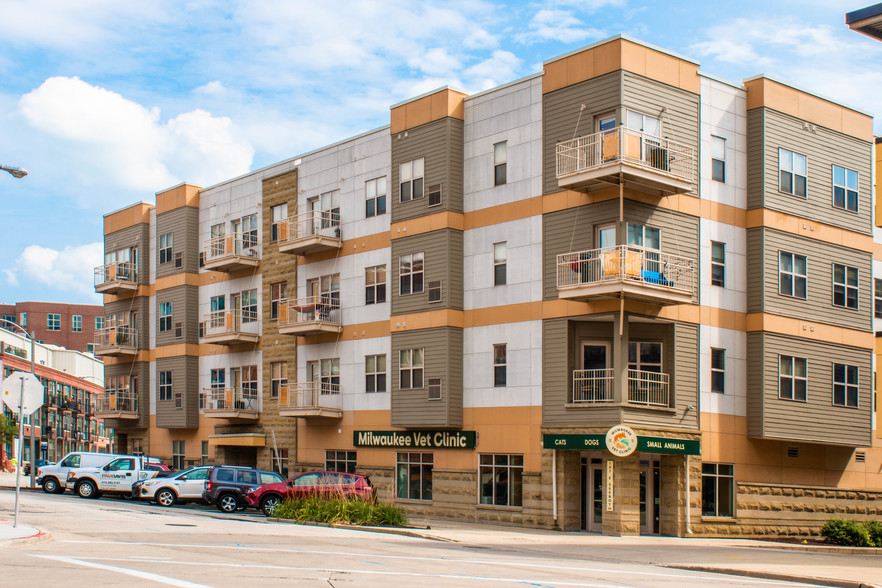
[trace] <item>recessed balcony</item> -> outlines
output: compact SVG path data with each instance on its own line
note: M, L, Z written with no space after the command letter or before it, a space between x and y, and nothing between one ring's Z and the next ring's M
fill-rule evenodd
M206 417L213 418L248 420L256 420L258 416L258 399L256 390L242 390L215 388L208 388L203 391L204 411Z
M288 387L282 387L279 396L279 415L287 417L338 419L342 417L342 398L339 384L334 383L317 381L317 382L296 383Z
M312 210L286 219L277 224L279 252L303 255L340 249L342 245L340 216L338 212L332 211Z
M137 392L126 389L121 390L107 390L98 397L97 417L108 419L139 419L138 401Z
M327 333L337 334L342 331L340 303L338 298L327 296L313 296L290 301L279 305L278 329L280 334L299 335L311 335Z
M620 178L629 186L642 191L650 191L665 195L688 192L693 189L696 160L694 148L673 140L654 136L635 130L620 127L615 129L603 131L556 144L556 174L559 188L586 191L601 189L620 182Z
M227 272L257 267L259 263L257 238L250 234L239 234L235 235L213 237L205 242L203 253L203 267L207 270Z
M138 345L137 330L131 326L125 325L118 326L101 329L96 332L96 341L94 351L94 356L109 356L113 357L128 356L135 356L138 352Z
M221 311L213 311L206 316L203 325L203 337L206 343L229 345L241 343L255 343L259 340L257 315L256 311Z
M559 298L563 299L584 301L608 298L623 298L665 305L670 304L692 303L695 287L695 264L693 259L628 245L613 247L561 254L557 256L557 287Z
M615 403L614 392L614 369L593 369L591 370L574 370L572 374L572 397L569 404L577 406L598 406L611 405ZM628 369L627 373L628 381L628 396L624 403L630 405L663 408L670 408L670 375L665 373Z
M95 268L94 277L95 289L97 293L106 294L116 294L126 292L133 292L137 290L138 286L138 278L136 266L134 262L114 262L116 263L106 264Z

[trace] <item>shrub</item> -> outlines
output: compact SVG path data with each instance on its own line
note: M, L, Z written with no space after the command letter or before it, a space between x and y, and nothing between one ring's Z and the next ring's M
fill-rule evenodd
M822 536L830 542L837 545L861 547L872 547L875 543L871 540L869 530L861 523L855 520L834 518L828 520L823 526L821 530Z
M288 499L280 503L273 512L273 517L293 520L297 522L316 522L332 524L341 523L360 525L389 526L402 526L407 524L407 517L403 510L394 505L354 498L349 499L337 497L308 496L292 499Z
M863 526L867 529L871 543L877 547L882 547L882 522L878 521L865 521Z

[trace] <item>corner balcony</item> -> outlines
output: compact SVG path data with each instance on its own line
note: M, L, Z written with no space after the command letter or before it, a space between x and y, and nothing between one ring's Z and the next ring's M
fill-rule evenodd
M137 355L138 349L138 345L137 330L130 326L124 325L114 327L110 327L98 330L96 333L96 342L94 352L94 356L107 356L116 357Z
M256 268L259 264L257 240L250 235L244 234L236 235L215 237L205 241L203 252L203 267L207 270L230 272L243 269Z
M574 370L572 374L573 382L571 405L582 406L601 406L614 404L614 369L595 369L593 370ZM631 405L664 408L670 408L670 374L628 369L628 396L625 403Z
M243 390L208 388L203 391L204 411L206 417L213 418L249 420L256 420L258 416L258 400L256 390Z
M279 415L285 417L321 418L338 419L342 417L342 398L339 384L318 381L318 382L295 383L289 387L284 387L280 390L279 401Z
M620 175L626 184L638 190L658 192L662 195L667 195L687 192L693 188L696 163L695 150L691 147L670 139L652 136L642 132L620 127L613 130L603 131L556 144L556 174L559 188L588 191L604 188L619 183Z
M240 343L256 343L259 339L257 313L253 311L226 311L222 310L212 312L207 315L203 323L203 337L206 343L229 345Z
M134 262L117 262L96 267L94 275L95 292L103 294L118 294L124 292L135 292L138 287L138 281L137 270Z
M97 416L105 419L109 418L122 420L129 419L135 420L139 418L137 391L123 390L115 390L106 391L98 397Z
M342 331L340 304L339 299L319 296L291 300L286 304L280 304L278 322L279 333L293 335L312 335L326 333L338 334Z
M339 213L330 211L312 210L286 219L278 224L279 252L303 255L340 249L342 245L340 218Z
M557 255L557 287L559 298L582 301L607 298L623 298L664 305L692 303L695 287L695 260L684 257L626 245Z

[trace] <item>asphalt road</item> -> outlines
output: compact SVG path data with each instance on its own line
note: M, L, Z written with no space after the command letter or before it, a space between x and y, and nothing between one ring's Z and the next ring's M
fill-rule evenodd
M210 508L193 505L169 508L115 499L85 500L74 496L23 492L20 522L50 532L48 539L0 544L0 583L4 586L144 586L160 584L185 587L220 586L376 586L528 586L636 587L747 586L766 587L807 586L803 584L672 569L643 562L614 542L599 542L594 548L572 551L537 548L537 543L463 542L344 529L269 522L255 511L229 516ZM0 517L11 519L14 492L0 489Z

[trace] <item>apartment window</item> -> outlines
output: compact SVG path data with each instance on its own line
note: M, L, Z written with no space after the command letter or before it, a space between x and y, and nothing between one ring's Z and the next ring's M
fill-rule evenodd
M271 283L271 319L278 319L279 315L279 307L287 297L287 282Z
M424 158L414 160L400 164L399 168L400 188L400 202L406 202L423 197Z
M386 354L379 355L369 355L365 357L365 374L366 378L365 385L365 390L367 393L386 392Z
M507 183L507 142L502 142L494 144L494 186L499 186Z
M426 500L432 500L433 453L398 453L396 465L397 491L397 497L401 499Z
M83 324L83 317L80 315L72 315L72 332L82 332Z
M725 147L726 141L724 138L716 136L711 136L712 166L712 180L725 183Z
M485 505L506 506L522 506L523 492L522 494L523 485L522 481L524 460L522 455L494 454L481 454L479 471L481 496L480 503Z
M805 256L786 252L779 252L779 293L783 295L791 296L805 299L807 295L807 282L806 273L807 262Z
M399 351L399 389L418 389L423 388L424 348L418 349L408 349Z
M659 342L630 342L628 345L628 369L647 372L662 373L662 344Z
M105 317L101 316L96 316L95 318L94 327L96 331L99 330L104 329L105 325Z
M316 361L311 361L307 362L307 373L309 382L320 382L320 388L321 394L338 394L340 391L340 362L339 358L329 358Z
M725 243L712 241L711 254L711 285L716 286L725 287Z
M173 440L172 461L172 468L176 470L181 470L185 469L185 441L181 440Z
M257 321L257 289L252 289L241 292L241 309L242 323L249 323Z
M94 354L95 349L97 344L93 343L87 343L86 346L86 352Z
M161 371L158 374L159 385L158 383L158 400L163 401L167 401L172 399L172 371Z
M386 177L376 178L365 183L365 213L366 217L372 217L381 215L386 213Z
M288 383L287 376L287 362L273 362L270 364L271 370L271 383L270 398L279 398L283 388L287 388Z
M779 398L788 400L807 401L807 359L781 355L779 357Z
M494 285L497 286L506 284L507 276L507 243L504 242L494 244Z
M27 326L27 322L28 316L26 312L22 312L20 316L20 319L19 324L22 326Z
M0 327L8 330L12 330L14 328L11 323L15 323L15 315L2 315L0 318Z
M158 239L158 246L159 264L162 264L171 262L173 257L172 253L173 247L173 233L160 235Z
M60 314L52 313L47 313L47 331L59 331L61 322Z
M245 404L245 408L257 410L256 402L258 391L258 372L256 364L250 366L243 366L241 369L241 389L243 400Z
M255 247L258 242L258 238L257 233L258 229L257 218L257 214L253 214L242 217L241 222L237 228L238 223L234 221L233 226L241 232L242 247Z
M832 264L833 284L833 305L854 309L858 309L858 269L856 268L834 263Z
M356 473L357 451L335 450L326 450L325 467L325 471L352 473Z
M204 466L208 465L209 455L209 441L201 441L201 465Z
M505 387L507 384L507 344L497 344L493 346L493 359L494 381L494 387Z
M859 177L858 172L844 168L833 164L832 169L833 197L833 207L844 209L855 212L858 212L858 191Z
M440 400L442 397L442 378L429 378L427 382L428 382L428 389L427 400Z
M272 223L271 228L271 241L275 242L288 236L283 234L285 231L280 228L281 223L288 218L287 203L284 203L279 205L273 206L271 208Z
M159 331L164 332L171 331L172 327L172 302L162 302L159 306Z
M859 383L858 378L859 374L857 366L835 363L832 364L833 372L833 405L838 406L858 408L858 401Z
M386 302L386 265L379 265L365 268L365 304L373 304Z
M416 253L414 254L406 255L399 257L400 295L405 295L423 292L424 253Z
M783 149L779 148L779 191L801 197L806 197L807 175L807 160L806 156Z
M882 279L874 279L874 314L875 318L882 318Z
M702 468L702 516L713 517L734 517L734 466L729 464L703 463Z
M711 392L725 393L725 349L717 348L711 348Z

